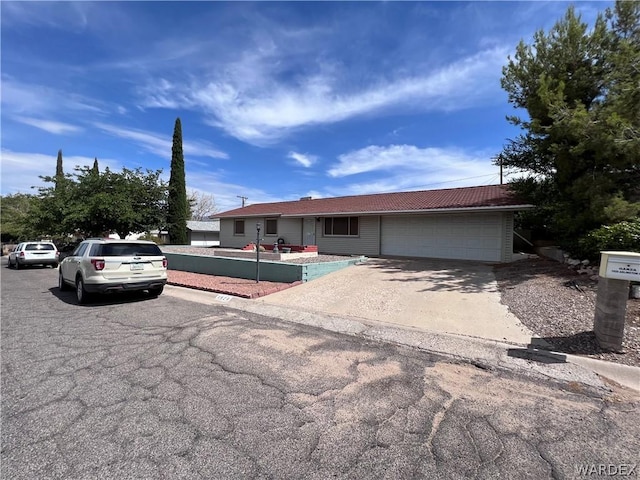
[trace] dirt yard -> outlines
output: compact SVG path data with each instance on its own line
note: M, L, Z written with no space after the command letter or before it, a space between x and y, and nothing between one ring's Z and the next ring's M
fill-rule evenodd
M634 366L640 366L640 299L628 299L627 306L625 332L623 343L624 353L612 353L602 351L597 344L593 330L598 280L592 280L586 275L580 275L568 266L549 259L539 258L532 258L508 264L496 265L495 272L503 303L531 330L551 344L554 351L581 355Z

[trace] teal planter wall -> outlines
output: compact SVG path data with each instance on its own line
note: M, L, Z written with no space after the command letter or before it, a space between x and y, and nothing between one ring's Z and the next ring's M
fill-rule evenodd
M172 270L248 279L255 279L256 273L256 262L252 259L206 256L178 253L165 252L164 253L168 261L168 268ZM284 262L260 261L260 280L276 282L290 283L298 281L306 282L351 265L364 261L367 257L356 257L346 260L331 262L326 262L302 264L297 264Z

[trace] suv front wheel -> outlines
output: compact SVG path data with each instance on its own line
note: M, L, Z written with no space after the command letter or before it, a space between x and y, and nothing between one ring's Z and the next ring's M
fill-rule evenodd
M80 275L76 280L76 294L77 300L79 304L84 304L88 303L90 295L85 289L83 280Z

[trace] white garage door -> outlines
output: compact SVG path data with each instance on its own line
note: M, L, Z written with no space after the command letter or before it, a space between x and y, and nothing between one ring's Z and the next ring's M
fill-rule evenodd
M493 214L454 215L410 216L397 216L382 217L381 244L381 251L383 255L475 260L486 261L501 261L502 233L502 219L501 214Z

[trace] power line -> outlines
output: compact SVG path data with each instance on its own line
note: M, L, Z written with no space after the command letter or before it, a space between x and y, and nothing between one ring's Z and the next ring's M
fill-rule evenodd
M491 178L483 183L483 185L491 185L495 184L498 180L499 176L499 174L494 174ZM500 182L500 185L502 185L502 182Z
M463 178L452 180L428 184L418 187L419 188L424 188L432 186L444 184L473 179L480 178L489 177L493 177L497 174L493 173L490 173L492 174L488 174L470 177Z

